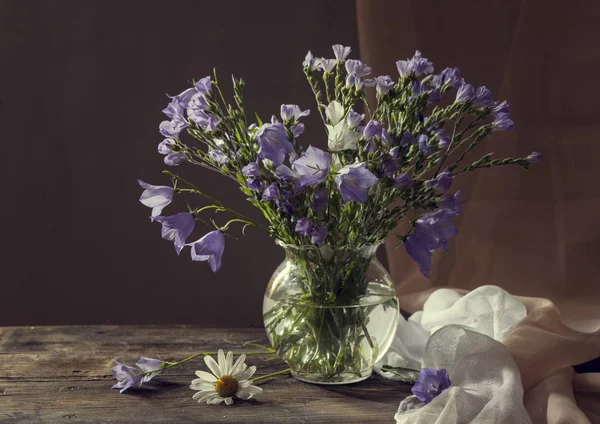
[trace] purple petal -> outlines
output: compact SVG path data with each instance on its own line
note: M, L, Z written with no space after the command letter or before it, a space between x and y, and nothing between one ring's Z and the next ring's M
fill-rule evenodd
M217 230L206 234L205 236L192 243L188 244L191 248L191 257L193 261L208 261L213 272L217 272L222 265L222 257L225 245L225 239L222 231Z

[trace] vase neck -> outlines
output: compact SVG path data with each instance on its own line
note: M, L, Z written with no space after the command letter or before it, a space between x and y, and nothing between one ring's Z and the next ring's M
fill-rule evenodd
M339 246L333 247L329 245L316 246L312 245L287 245L282 243L278 243L284 250L288 260L312 258L316 260L330 261L342 257L346 258L351 257L369 260L375 257L377 250L381 243L372 244L360 246Z

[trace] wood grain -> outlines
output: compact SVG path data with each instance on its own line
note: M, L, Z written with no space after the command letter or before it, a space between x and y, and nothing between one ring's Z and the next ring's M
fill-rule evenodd
M194 392L188 388L196 369L206 369L200 358L173 370L142 387L122 395L110 388L114 382L110 370L114 358L132 364L142 355L168 360L178 360L199 351L211 351L221 348L238 352L257 350L243 345L248 342L267 343L263 329L207 329L185 326L156 327L114 326L67 326L63 327L13 327L0 329L0 423L112 423L134 424L139 423L282 423L390 423L401 399L410 394L409 386L375 377L354 385L326 387L302 383L288 376L266 380L262 385L265 393L257 400L235 403L232 407L199 405L191 398ZM258 367L258 375L285 369L285 364L279 360L267 361L268 356L251 356L247 362Z

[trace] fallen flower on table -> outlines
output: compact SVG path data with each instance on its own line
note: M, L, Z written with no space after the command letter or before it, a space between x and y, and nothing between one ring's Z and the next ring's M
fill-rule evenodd
M446 369L437 369L423 368L417 378L417 380L411 390L414 395L421 401L426 404L432 401L436 397L451 386L451 382Z
M112 368L113 376L119 381L111 387L114 389L119 389L122 394L128 389L132 387L139 387L144 383L150 381L155 376L161 373L165 364L163 361L156 359L144 357L140 357L134 368L123 364L115 360L117 364L116 366Z
M200 356L205 356L223 353L221 349L217 352L203 352L197 353L179 361L171 362L164 361L157 359L142 357L136 362L135 366L129 366L115 360L116 366L112 368L113 377L118 381L112 388L119 389L121 394L131 388L137 388L141 387L143 383L149 382L152 378L162 373L166 370L183 364ZM276 355L275 349L259 344L249 343L246 345L258 347L265 351L259 351L249 352L240 355L242 364L248 355ZM254 378L252 381L256 381L265 378L286 373L288 370L283 371ZM244 364L244 371L247 366Z
M265 378L288 373L289 369L265 375L251 379L256 371L256 366L252 366L248 367L245 363L246 355L242 353L235 363L233 363L233 352L228 352L226 356L224 352L221 348L218 352L218 362L208 355L204 356L204 360L211 373L203 371L195 371L198 378L191 381L190 389L199 391L193 395L193 399L201 403L217 405L225 402L226 405L232 405L234 396L243 400L247 400L261 395L263 390L259 387L252 384L254 382Z

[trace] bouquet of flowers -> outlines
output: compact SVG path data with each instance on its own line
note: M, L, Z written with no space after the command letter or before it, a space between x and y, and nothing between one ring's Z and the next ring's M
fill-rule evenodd
M293 104L282 104L278 115L266 122L246 111L243 95L244 80L233 77L233 101L226 100L216 73L193 82L193 86L173 97L163 112L169 118L158 126L165 139L157 146L167 166L193 164L235 180L250 203L261 211L269 225L257 223L170 170L163 171L172 178L172 185L156 186L140 181L144 191L139 201L152 209L152 220L162 224L162 238L173 241L177 255L188 246L193 261L207 261L215 273L221 266L226 237L239 224L242 234L248 226L262 229L288 250L288 256L293 256L294 291L283 302L265 305L265 326L278 353L296 370L334 376L348 371L358 373L365 367L365 348L372 359L384 353L368 330L372 308L345 308L359 303L369 292L369 271L375 246L388 236L406 216L405 230L395 236L428 277L434 250L445 249L457 230L452 220L461 212L460 192L449 193L455 177L482 168L511 165L528 168L542 157L536 151L525 157L496 158L492 153L481 152L483 141L493 133L513 129L508 103L495 101L486 86L474 87L461 77L458 68L447 68L435 75L432 63L417 51L411 59L397 61L398 77L370 76L371 68L357 59L348 59L350 47L333 45L334 59L317 58L308 52L302 68L316 101L316 111L322 119L328 150L299 143L309 111ZM161 213L176 195L190 194L205 200L187 211L166 216ZM194 241L188 241L198 220L206 223L208 213L226 212L232 215L225 223L209 219L214 229ZM370 105L366 96L368 89L376 92L376 104ZM385 308L398 309L392 292Z

